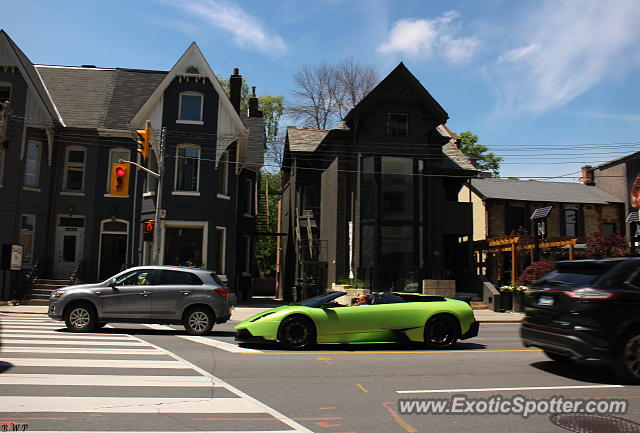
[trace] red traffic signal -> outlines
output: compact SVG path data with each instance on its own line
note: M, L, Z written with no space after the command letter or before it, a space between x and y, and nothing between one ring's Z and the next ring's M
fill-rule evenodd
M112 163L111 167L111 171L110 194L114 196L128 196L129 177L129 173L130 169L129 164L121 163Z

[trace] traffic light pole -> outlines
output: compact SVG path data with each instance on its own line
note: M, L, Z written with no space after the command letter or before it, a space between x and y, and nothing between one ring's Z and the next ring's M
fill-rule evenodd
M156 190L156 203L153 238L153 252L154 264L157 265L160 263L160 247L159 243L160 241L161 223L160 216L162 197L162 191L164 168L164 153L166 133L166 129L164 126L161 131L159 150L158 175L158 184Z

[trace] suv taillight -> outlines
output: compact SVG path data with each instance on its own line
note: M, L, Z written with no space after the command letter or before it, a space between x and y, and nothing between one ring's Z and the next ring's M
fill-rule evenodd
M226 290L219 288L214 289L214 291L222 297L227 297L228 295L227 291L224 291Z
M575 299L586 300L606 300L614 298L617 294L611 292L589 288L583 288L565 292L567 295Z

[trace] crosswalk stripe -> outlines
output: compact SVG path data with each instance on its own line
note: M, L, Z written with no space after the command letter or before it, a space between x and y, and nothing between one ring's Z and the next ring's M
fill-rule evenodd
M2 352L9 353L71 353L94 354L113 354L117 355L122 354L151 355L166 354L166 351L162 351L150 349L121 349L75 348L53 347L30 346L16 347L7 347L3 345Z
M44 331L42 330L53 331L59 329L65 328L65 326L64 325L58 326L49 326L45 327L41 326L30 326L10 325L8 326L0 325L0 329L5 330L35 330Z
M219 430L206 430L206 432L202 430L194 430L193 433L199 432L208 433L295 433L299 430L268 430L270 431L262 430ZM90 431L78 431L74 430L73 433L154 433L147 431ZM43 431L27 430L31 433L53 433L53 431ZM183 430L179 432L163 431L157 433L192 433Z
M7 333L14 333L19 330L21 334L41 334L49 336L57 336L55 335L63 336L72 335L85 337L88 336L116 336L134 338L127 334L118 334L96 333L76 333L72 334L68 332L58 332L57 330L39 329L26 329L22 327L15 327L11 329L0 328L0 336L1 336Z
M234 353L264 353L259 350L242 348L237 345L219 340L210 337L204 336L176 335L179 337L187 340L206 345L218 348L219 349ZM158 330L172 330L174 329L166 325L150 324L146 324L147 327Z
M60 367L90 367L113 368L123 368L146 369L154 368L169 369L190 369L191 367L174 360L168 360L164 361L156 360L146 360L142 362L139 360L95 359L61 358L51 359L53 358L5 358L5 362L11 363L14 367L39 367L39 366L51 368Z
M62 341L45 339L33 339L27 340L20 338L5 338L3 345L10 347L17 347L17 343L32 344L55 345L74 345L97 346L150 346L146 343L134 340L118 341L91 341L68 339Z
M137 341L128 335L123 335L101 334L97 333L87 334L51 333L39 332L41 333L32 332L28 334L18 333L4 333L0 331L0 337L4 339L18 338L29 339L26 341L34 341L41 338L52 339L68 339L72 338L74 341L81 340L105 340L114 341L130 342Z
M264 413L263 408L246 399L238 398L153 398L131 397L58 397L22 396L18 398L14 396L6 397L0 396L0 405L5 413L13 413L42 412L43 408L47 408L46 412L69 413L198 413Z
M52 327L63 327L66 325L60 321L59 323L53 322L36 322L14 321L0 321L0 327L18 326L41 327L45 328Z
M40 385L51 386L55 385L76 386L119 386L126 387L143 386L166 387L212 387L216 385L216 381L212 381L211 379L200 375L196 376L159 376L151 375L147 376L141 375L76 375L54 374L13 374L5 373L0 376L0 385ZM3 412L10 412L1 405ZM50 407L46 404L41 407Z

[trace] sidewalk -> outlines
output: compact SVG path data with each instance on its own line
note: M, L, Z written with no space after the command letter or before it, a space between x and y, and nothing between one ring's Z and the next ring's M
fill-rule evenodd
M232 321L241 321L268 309L281 305L288 305L283 302L274 301L269 298L264 299L255 299L250 302L241 304L236 306L232 314ZM524 317L524 313L508 312L502 313L494 312L487 309L483 310L474 310L475 317L477 321L485 323L507 323L520 322ZM44 305L22 305L12 306L2 305L0 308L0 313L38 314L46 315L48 307Z

